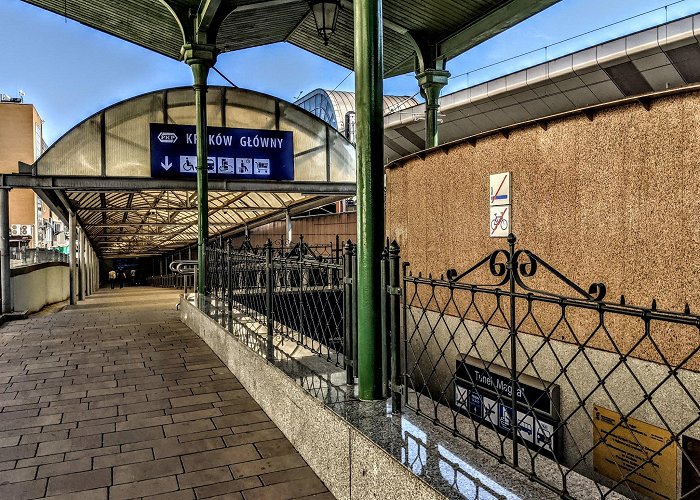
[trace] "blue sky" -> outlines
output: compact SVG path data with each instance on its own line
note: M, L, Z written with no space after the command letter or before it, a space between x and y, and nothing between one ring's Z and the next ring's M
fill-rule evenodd
M192 84L191 72L186 65L115 38L17 0L0 0L0 47L4 48L0 64L0 92L16 96L20 88L26 92L26 101L34 104L44 120L45 141L50 144L76 123L98 110L128 97L161 88ZM449 93L512 71L613 38L700 11L700 0L685 0L671 4L673 0L561 0L559 3L449 62L447 67L455 77L442 93ZM290 100L316 88L335 88L348 74L348 70L288 44L275 44L221 55L216 67L238 85ZM385 80L385 94L413 95L418 90L412 74ZM652 10L657 10L628 21L564 43L552 45L562 40ZM473 70L549 45L546 49L478 71ZM339 86L340 90L354 90L354 81L351 75ZM224 80L212 72L210 80L211 84L225 84Z

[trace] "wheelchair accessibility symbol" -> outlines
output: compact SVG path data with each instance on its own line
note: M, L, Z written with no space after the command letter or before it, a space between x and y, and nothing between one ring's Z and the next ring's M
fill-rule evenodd
M197 156L180 156L180 172L193 173L196 171L197 160Z

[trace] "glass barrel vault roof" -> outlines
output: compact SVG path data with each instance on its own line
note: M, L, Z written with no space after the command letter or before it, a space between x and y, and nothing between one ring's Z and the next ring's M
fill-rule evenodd
M36 175L43 176L106 178L150 178L149 123L195 125L194 92L190 86L156 91L120 102L89 117L69 131L45 152L35 163ZM194 191L155 190L144 183L144 191L124 192L84 189L66 189L66 196L87 234L102 256L159 254L185 246L197 240L197 200ZM208 124L212 126L286 130L294 132L294 182L355 183L355 149L341 134L319 118L289 103L264 94L231 87L210 87L207 94ZM209 221L211 235L256 225L291 212L305 210L336 199L307 192L280 192L271 180L269 191L209 191Z

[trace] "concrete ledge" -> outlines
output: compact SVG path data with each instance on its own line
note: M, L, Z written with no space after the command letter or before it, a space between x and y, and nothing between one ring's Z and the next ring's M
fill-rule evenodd
M23 320L28 318L28 311L24 310L26 311L13 312L2 314L0 314L0 326L10 321Z
M439 499L447 498L419 478L357 429L309 393L288 375L237 339L218 323L189 302L183 300L180 305L181 320L204 340L226 365L300 453L338 500L363 499L394 499L398 500Z
M31 273L38 270L50 267L69 267L69 263L65 262L42 262L44 263L29 264L11 268L11 277L13 277Z

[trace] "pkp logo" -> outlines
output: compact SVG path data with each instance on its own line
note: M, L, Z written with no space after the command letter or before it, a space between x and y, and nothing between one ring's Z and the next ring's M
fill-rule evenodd
M158 134L158 140L162 143L167 143L172 144L176 142L178 137L175 133L162 132Z

